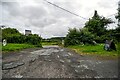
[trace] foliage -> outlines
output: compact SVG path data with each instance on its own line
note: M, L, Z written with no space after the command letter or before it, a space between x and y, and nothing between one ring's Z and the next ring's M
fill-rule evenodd
M0 27L0 42L2 42L2 29Z
M116 16L116 20L117 18L120 23L120 0L118 3L118 10L117 8L118 12Z
M117 8L118 12L116 16L115 16L117 20L118 18L118 27L116 29L116 34L114 35L119 43L120 41L120 0L118 3L118 10Z
M84 44L89 43L87 44L92 44L92 42L94 39L95 35L88 31L88 28L82 28L84 29L80 29L80 42L83 42Z
M19 32L17 29L13 28L4 28L6 29L2 29L2 39L6 39L8 37L16 35L18 36L22 34L20 33Z
M52 41L61 41L66 38L64 37L53 37L49 39Z
M106 28L106 26L111 23L113 23L113 21L109 19L107 19L104 17L99 16L97 12L98 11L95 11L94 16L90 19L88 19L90 20L85 23L85 27L89 29L88 30L93 34L95 34L95 35L100 37L101 36L105 34L107 26Z
M90 33L92 32L89 32L87 28L79 29L79 30L75 28L71 29L69 29L69 31L65 39L65 45L64 43L65 46L74 45L83 44L81 43L86 44L88 44L86 43L91 44L92 43L94 36L94 35Z
M118 46L118 50L117 50L119 57L120 55L120 42L118 42L117 45Z
M78 31L75 27L74 29L69 29L69 31L65 39L65 41L64 45L66 46L70 45L74 45L79 44L80 37L79 36L80 34L79 29Z
M66 37L51 37L53 38L43 39L42 40L42 45L61 45L62 44L62 40L66 39L64 38Z
M47 42L42 42L42 45L58 45L58 43L56 42L49 42L45 41Z
M40 38L39 36L35 34L31 35L33 34L26 36L26 40L25 38L26 43L27 43L39 46L40 48L41 46L41 42L40 44L41 40L41 36Z
M42 38L35 34L31 34L27 36L20 33L17 29L11 28L4 28L6 29L2 29L2 40L5 39L6 39L8 43L26 43L35 45L41 47L41 40Z

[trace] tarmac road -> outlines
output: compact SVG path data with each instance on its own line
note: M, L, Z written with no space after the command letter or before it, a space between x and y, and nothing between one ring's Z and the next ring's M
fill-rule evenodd
M71 50L64 48L63 48L56 46L44 46L44 48L32 49L26 49L19 52L12 52L11 54L3 55L2 73L2 77L5 78L118 78L118 60L116 59L112 60L112 59L107 60L105 59L99 59L98 60L99 56L94 56L82 55L78 54Z

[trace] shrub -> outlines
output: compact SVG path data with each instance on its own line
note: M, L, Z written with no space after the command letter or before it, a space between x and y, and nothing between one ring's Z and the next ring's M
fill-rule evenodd
M19 31L13 28L6 28L2 30L3 32L2 31L3 35L2 33L3 37L2 35L2 40L5 39L6 39L8 43L26 43L36 45L40 47L41 47L41 40L42 38L35 34L31 34L27 36L25 35L21 35L23 34L19 33Z
M89 32L87 28L85 28L78 30L75 28L73 29L69 29L69 31L65 39L65 46L73 45L77 45L82 43L87 44L92 44L93 38L94 40L94 35L90 32Z

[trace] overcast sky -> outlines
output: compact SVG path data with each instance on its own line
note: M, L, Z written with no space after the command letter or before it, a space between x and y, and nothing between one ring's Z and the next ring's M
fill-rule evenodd
M21 33L24 33L25 29L32 30L32 33L41 35L44 38L54 37L65 36L67 33L69 28L75 28L73 27L80 28L84 27L84 24L87 20L69 13L50 4L43 0L2 0L2 2L0 2L0 12L2 12L2 14L0 16L0 23L7 26L18 29ZM113 14L117 13L118 1L120 0L46 0L55 4L72 12L85 18L90 18L93 16L94 12L94 10L97 10L99 15L102 16L110 18L116 22L115 18ZM115 26L117 25L113 24L108 28L115 28Z

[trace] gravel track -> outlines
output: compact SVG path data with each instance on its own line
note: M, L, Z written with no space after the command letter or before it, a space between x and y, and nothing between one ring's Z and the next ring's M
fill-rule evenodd
M64 48L63 48L56 46L44 46L43 48L31 49L27 49L17 52L12 52L8 54L3 55L2 64L2 77L5 78L117 78L118 76L118 60L116 59L112 60L98 59L98 57L94 56L82 55L78 54L71 50Z

